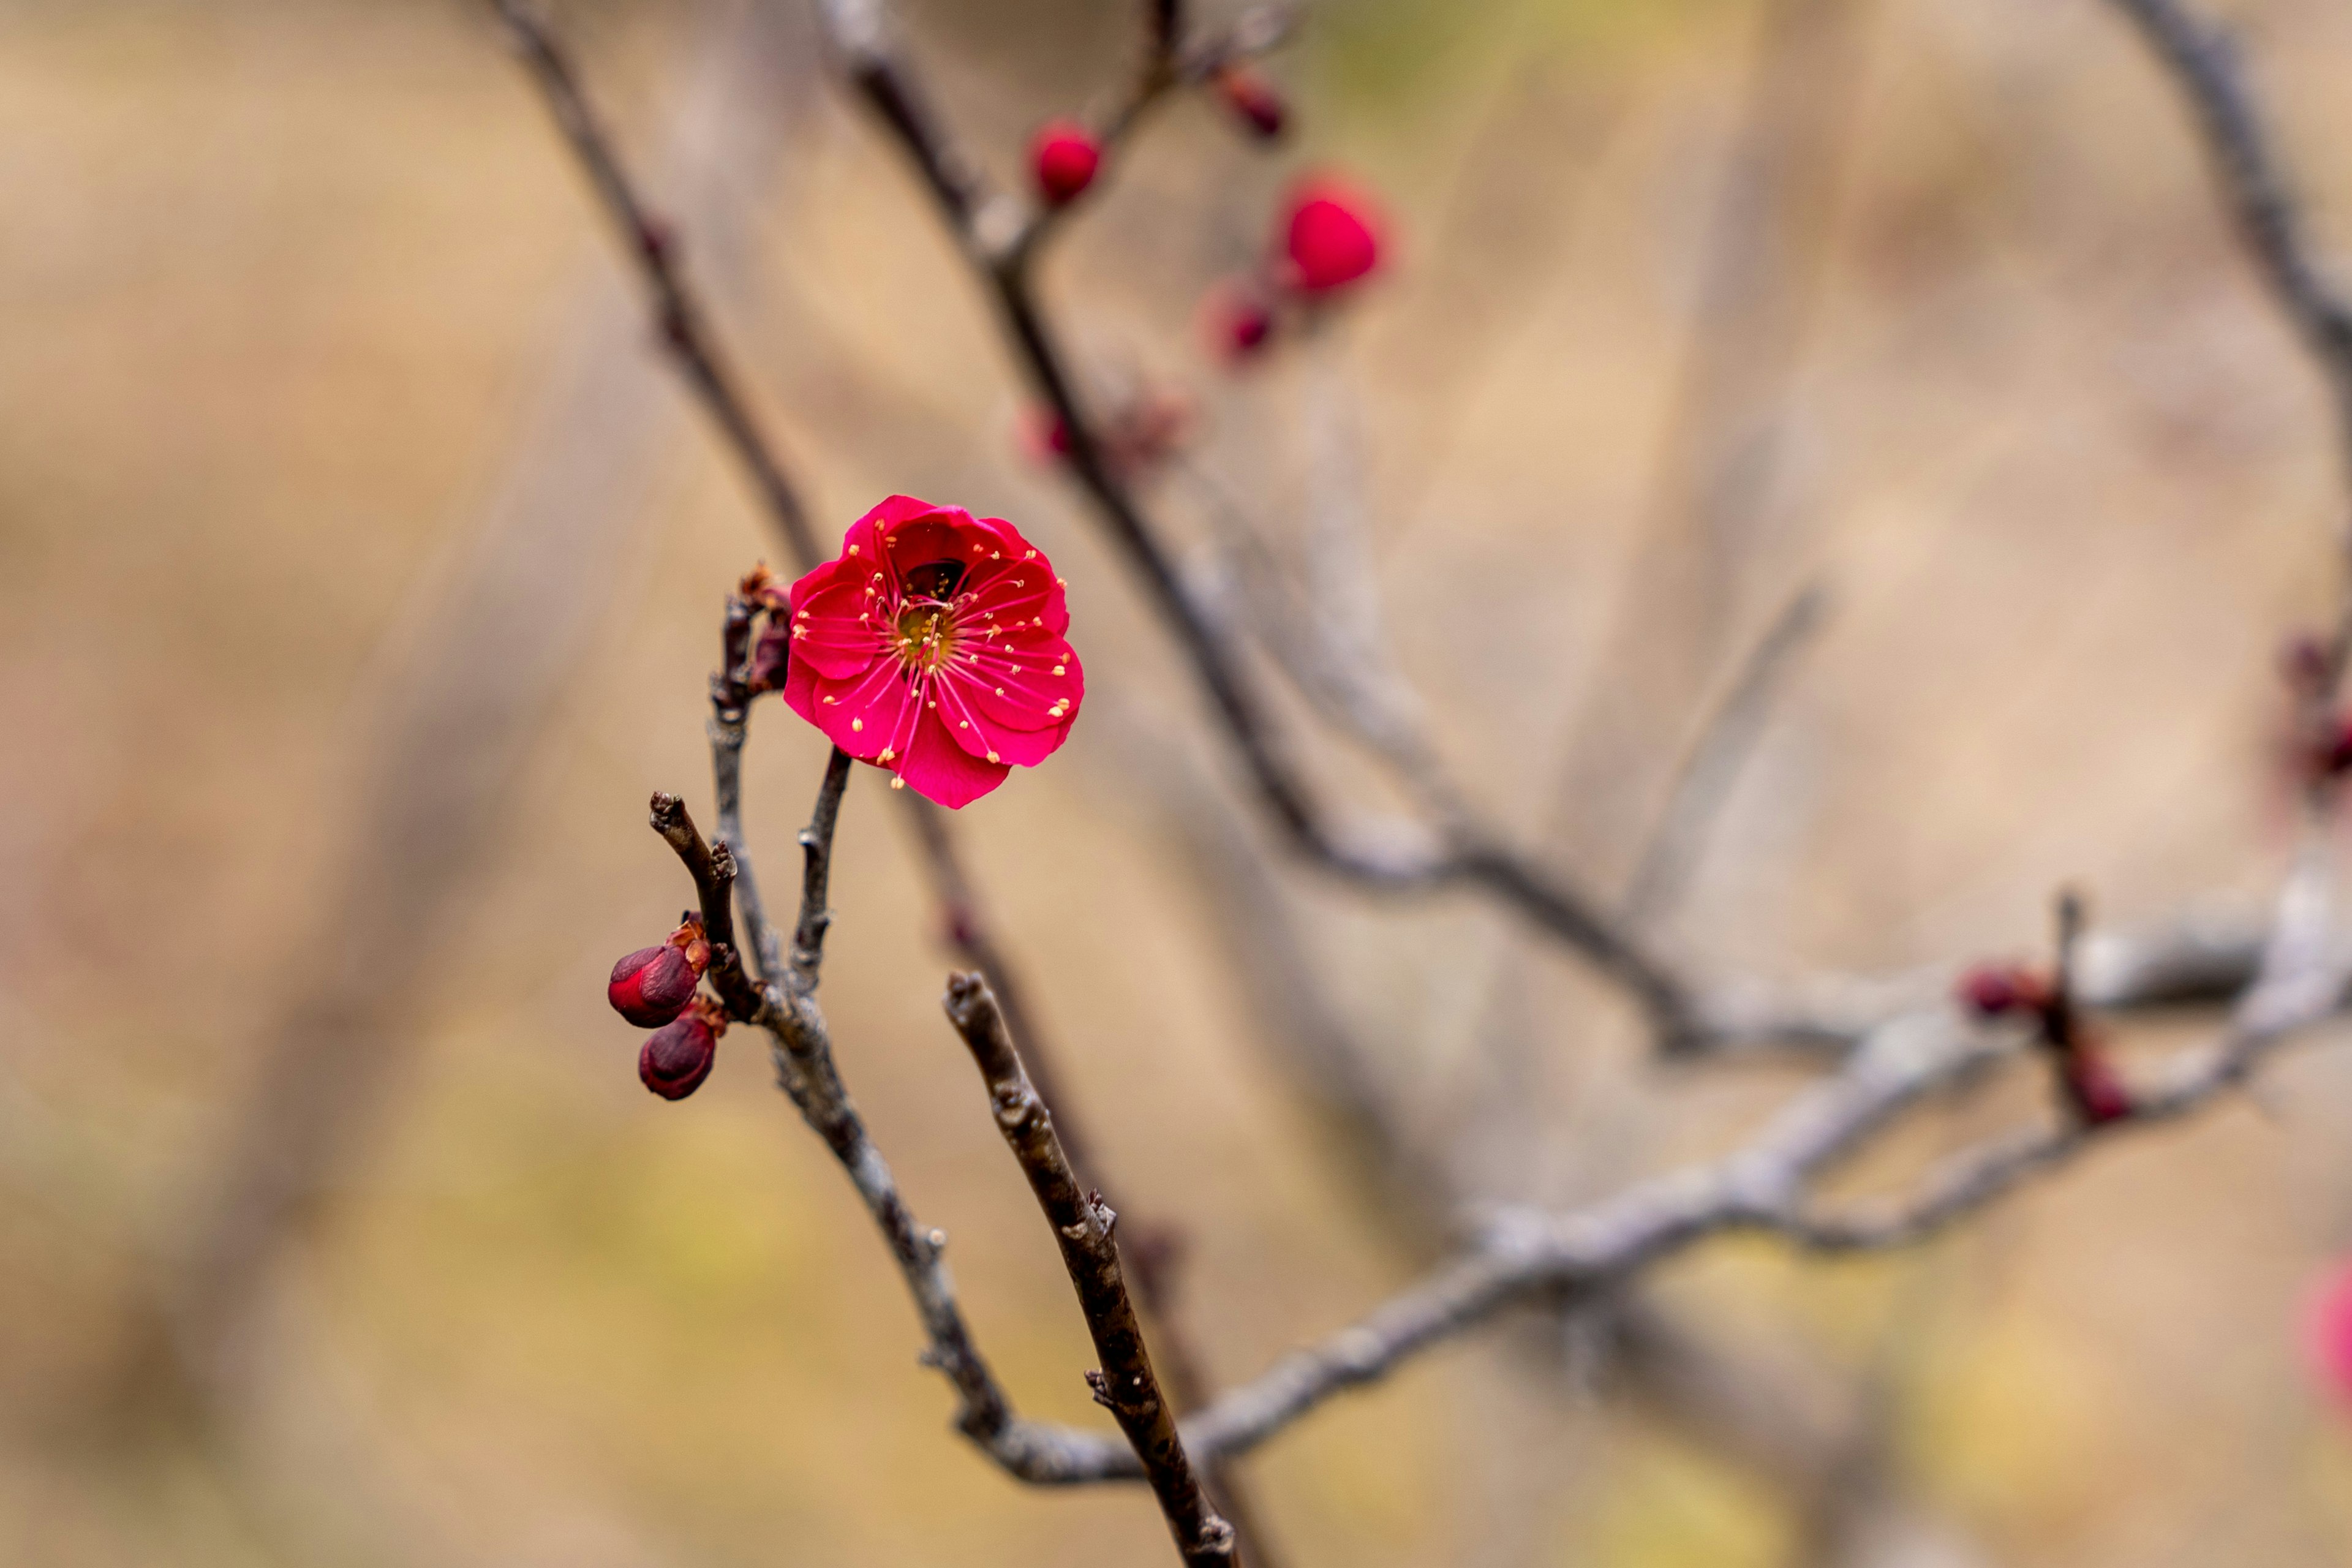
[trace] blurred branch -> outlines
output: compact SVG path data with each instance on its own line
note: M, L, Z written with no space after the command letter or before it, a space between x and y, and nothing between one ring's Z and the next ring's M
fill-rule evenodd
M852 81L911 159L976 273L988 288L1016 359L1068 437L1067 462L1102 524L1180 644L1223 731L1247 769L1262 803L1295 848L1318 866L1359 886L1396 894L1470 886L1496 898L1539 929L1581 954L1641 1002L1660 1031L1670 1036L1685 1028L1688 1000L1683 982L1610 919L1582 889L1528 861L1486 827L1467 819L1427 826L1433 841L1415 847L1381 842L1338 825L1287 752L1229 638L1192 595L1153 523L1109 458L1100 434L1079 405L1066 356L1035 294L1030 248L1018 243L1023 225L1012 198L988 195L968 161L942 131L913 72L893 46L879 0L829 0L824 12Z
M1013 1152L1054 1231L1102 1365L1089 1378L1098 1402L1111 1410L1140 1463L1187 1564L1229 1564L1234 1559L1233 1531L1206 1500L1177 1429L1171 1403L1163 1396L1129 1296L1112 1232L1117 1217L1099 1194L1082 1192L1044 1101L1031 1084L993 998L979 974L950 975L943 1005L969 1047L986 1084L996 1124Z
M665 342L707 412L720 426L794 556L805 567L819 559L815 538L796 490L791 486L710 332L697 297L684 284L677 264L680 239L675 228L655 217L626 174L608 134L584 93L570 54L535 15L528 0L490 0L508 28L517 54L538 82L552 116L591 181L600 203L632 255L653 300Z
M1357 1321L1221 1397L1183 1424L1187 1443L1200 1454L1247 1451L1339 1393L1377 1381L1416 1354L1486 1321L1508 1305L1539 1296L1571 1301L1618 1290L1656 1264L1726 1234L1765 1234L1823 1255L1884 1249L1919 1243L2128 1129L2181 1120L2238 1086L2280 1044L2333 1012L2344 999L2346 969L2326 952L2325 858L2309 852L2288 880L2260 973L2213 1043L2176 1052L2156 1081L2137 1092L2130 1117L2093 1129L2063 1120L1992 1137L1941 1162L1906 1195L1873 1204L1823 1208L1811 1189L1919 1109L2018 1056L2024 1043L1958 1027L1946 1007L1901 1012L1875 1028L1843 1070L1801 1093L1748 1143L1716 1160L1646 1180L1583 1209L1555 1215L1523 1210L1496 1221L1479 1242ZM1072 1433L1068 1456L1095 1479L1132 1475L1131 1457L1097 1440L1088 1448Z
M1772 703L1798 654L1810 643L1824 620L1828 595L1817 582L1793 595L1748 652L1687 750L1669 788L1666 802L1636 861L1622 906L1622 918L1636 929L1649 929L1664 917L1685 890L1709 829L1764 729Z
M1757 590L1793 530L1780 522L1801 363L1838 231L1837 204L1852 153L1874 0L1769 0L1755 8L1754 52L1739 108L1727 136L1698 263L1690 319L1633 548L1589 667L1598 673L1572 695L1555 796L1566 839L1625 888L1634 884L1634 856L1657 821L1658 800L1672 795L1675 740L1701 710L1739 631L1758 615Z
M170 1225L153 1302L136 1302L108 1403L123 1409L173 1397L191 1414L217 1413L263 1367L255 1311L277 1279L277 1263L373 1150L416 1049L415 1011L432 997L434 967L454 910L496 856L517 777L553 700L572 682L676 431L667 398L650 395L637 366L642 334L635 313L600 275L572 294L558 344L487 502L453 524L447 553L408 596L353 704L356 746L340 793L352 803L304 928L304 960L264 1020L258 1066L201 1173L181 1182L191 1209ZM725 277L746 246L739 212L757 209L793 100L785 80L799 62L768 12L748 7L715 11L686 37L656 154L688 210L709 216L710 255Z
M2188 103L2235 228L2281 310L2295 329L2332 391L2347 478L2352 479L2352 304L2315 255L2289 182L2266 130L2258 100L2242 72L2233 42L2221 25L2201 20L2181 0L2112 0L2139 30Z

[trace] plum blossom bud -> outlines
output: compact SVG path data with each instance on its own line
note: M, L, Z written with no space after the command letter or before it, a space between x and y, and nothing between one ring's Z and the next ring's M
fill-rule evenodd
M783 689L789 672L790 623L788 618L772 616L754 640L747 678L748 688L754 694Z
M677 1100L694 1092L709 1076L714 1061L717 1037L725 1028L724 1015L707 1001L698 1004L647 1037L639 1056L639 1074L647 1089L667 1100Z
M1225 66L1216 72L1212 82L1219 101L1243 124L1261 140L1272 141L1280 137L1286 122L1286 106L1281 95L1264 75L1242 64Z
M1074 121L1059 120L1048 123L1037 132L1031 145L1032 175L1040 197L1049 205L1058 207L1074 200L1090 185L1099 167L1100 147L1092 132Z
M2279 657L2280 674L2294 693L2300 697L2312 698L2325 691L2332 659L2325 641L2315 634L2305 632L2289 638L2282 647Z
M624 1018L641 1027L656 1028L677 1017L690 1004L711 955L698 920L688 918L663 944L633 952L615 963L608 986L608 1001Z
M2312 749L2311 766L2320 778L2336 778L2352 770L2352 718L2340 718L2330 721L2315 740Z
M2050 1001L2049 984L2039 975L2017 965L1987 963L1973 966L1962 974L1955 988L1956 999L1980 1018L1990 1019L2023 1012L2042 1010Z
M1233 279L1218 284L1203 300L1200 313L1201 331L1212 357L1233 366L1253 358L1271 345L1277 326L1274 310L1262 288L1251 279Z
M2105 1055L2085 1042L2075 1045L2064 1057L2062 1068L2063 1086L2070 1103L2084 1124L2095 1127L2130 1117L2135 1110L2129 1092Z
M1379 217L1370 198L1355 188L1331 176L1318 176L1300 183L1290 193L1283 223L1281 278L1286 287L1307 297L1327 296L1353 285L1375 271L1380 260Z
M1024 411L1016 428L1015 442L1023 456L1039 466L1049 466L1069 456L1074 445L1067 424L1050 407L1034 406Z

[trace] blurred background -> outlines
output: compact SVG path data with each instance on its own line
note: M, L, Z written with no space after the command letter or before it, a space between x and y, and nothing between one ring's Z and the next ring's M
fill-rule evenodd
M774 544L746 486L661 362L631 277L487 10L454 0L14 0L0 10L0 1560L46 1564L1109 1564L1169 1557L1140 1490L1024 1491L965 1445L869 1222L740 1031L693 1100L648 1097L601 989L613 958L667 931L687 889L643 814L654 788L709 809L705 690L725 590ZM1701 714L1795 594L1822 608L1656 936L1700 973L1784 977L2044 952L2052 889L2079 884L2105 924L2260 907L2289 845L2275 649L2331 606L2345 507L2321 389L2223 229L2179 102L2114 12L2086 0L1327 0L1271 63L1294 125L1269 153L1194 100L1157 119L1044 268L1095 396L1191 398L1192 439L1149 490L1207 583L1238 515L1412 685L1465 793L1553 861L1614 894ZM1090 700L1066 750L958 816L994 920L1127 1204L1183 1231L1187 1321L1216 1377L1238 1381L1412 1277L1457 1210L1584 1199L1729 1143L1800 1081L1795 1069L1661 1068L1624 1005L1496 912L1459 899L1372 904L1275 851L1152 613L1024 432L1029 411L987 309L898 159L832 79L806 0L571 0L551 12L686 254L828 538L892 490L1013 519L1066 574ZM2326 1565L2352 1559L2352 1424L2305 1367L2301 1303L2352 1237L2352 1061L2326 1034L2236 1102L2116 1146L1918 1252L1829 1266L1735 1242L1662 1270L1622 1336L1526 1312L1301 1422L1245 1467L1281 1563ZM824 994L845 1073L923 1221L940 1226L982 1344L1029 1414L1092 1424L1084 1333L1049 1242L936 1003L949 957L899 819L865 773L845 810ZM920 2L900 18L959 132L1006 183L1035 123L1108 103L1137 43L1126 5ZM1377 193L1389 219L1383 271L1322 329L1238 374L1203 350L1196 312L1217 280L1251 263L1288 181L1334 167ZM2230 5L2323 246L2352 256L2352 11L2326 0ZM777 882L824 762L820 738L772 703L752 724L748 827ZM2038 1110L2030 1083L1929 1120L1913 1156ZM1343 1035L1381 1112L1378 1139L1301 1038ZM1311 762L1341 799L1391 806L1357 751L1318 740ZM2126 1031L2131 1053L2197 1037L2195 1017Z

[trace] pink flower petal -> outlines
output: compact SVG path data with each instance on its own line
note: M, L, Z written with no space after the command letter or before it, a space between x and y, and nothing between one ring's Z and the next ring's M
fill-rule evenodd
M904 756L914 731L915 687L893 660L878 660L849 680L827 680L797 659L791 667L785 691L786 702L850 755L862 761L877 762L885 749Z
M950 736L937 710L922 710L909 746L897 770L909 788L941 805L954 810L995 789L1010 773L1010 763L991 763L962 750Z
M966 752L989 762L1034 767L1059 747L1065 735L1063 721L1069 710L1055 715L1047 726L1013 726L998 721L975 700L975 693L961 680L952 677L934 682L940 719L957 745Z
M2305 1321L2306 1344L2313 1365L2333 1395L2352 1403L2352 1262L2336 1265L2316 1289L2309 1303Z
M791 660L793 665L809 664L821 675L836 679L854 676L882 655L887 622L865 615L876 599L861 578L867 575L854 568L835 573L828 581L805 589L814 574L794 587L791 609Z
M970 661L959 660L955 674L973 700L995 723L1019 730L1039 730L1055 726L1077 707L1084 695L1084 671L1076 655L1063 639L1040 636L1034 640L999 639L973 651Z

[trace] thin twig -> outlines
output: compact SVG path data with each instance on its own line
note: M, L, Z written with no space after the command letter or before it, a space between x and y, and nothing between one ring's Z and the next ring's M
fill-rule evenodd
M825 935L832 921L829 899L830 849L853 759L838 745L832 750L811 823L797 837L804 858L802 902L789 964L792 988L804 996L816 989Z
M805 510L757 424L731 369L709 331L696 295L686 286L679 270L677 233L650 211L627 176L612 141L583 90L570 55L525 0L489 0L509 32L516 52L539 83L552 116L593 183L601 204L631 253L651 296L664 340L709 415L718 422L797 559L814 565L818 548Z
M2189 106L2235 227L2270 291L2322 371L2332 391L2347 477L2352 479L2352 302L2315 256L2282 162L2273 149L2254 94L2242 75L2234 44L2220 25L2203 21L2179 0L2112 0L2139 29Z
M1082 1191L1045 1103L1032 1085L993 998L980 974L951 975L943 1005L971 1050L989 1092L994 1118L1052 1227L1102 1365L1088 1377L1098 1401L1113 1412L1154 1492L1187 1564L1225 1564L1234 1561L1233 1531L1208 1502L1177 1429L1174 1409L1161 1391L1127 1289L1112 1232L1117 1217L1098 1194Z
M1765 726L1764 721L1790 667L1823 622L1828 595L1815 583L1793 595L1749 651L1701 725L1669 787L1666 803L1638 858L1621 906L1622 917L1637 930L1653 927L1671 910L1686 887L1706 834Z
M1185 1247L1180 1225L1144 1215L1118 1198L1105 1163L1077 1111L1079 1102L1055 1065L1060 1060L1025 1005L1015 972L1002 952L941 810L908 792L893 792L904 803L927 860L950 947L983 978L1013 1037L1023 1042L1022 1059L1040 1096L1051 1110L1064 1152L1076 1171L1126 1221L1125 1258L1136 1298L1155 1333L1162 1384L1180 1415L1205 1403L1212 1392L1209 1370L1182 1306L1180 1280ZM1276 1568L1276 1552L1250 1488L1233 1462L1213 1458L1202 1466L1212 1496L1234 1525L1238 1552L1257 1568Z

